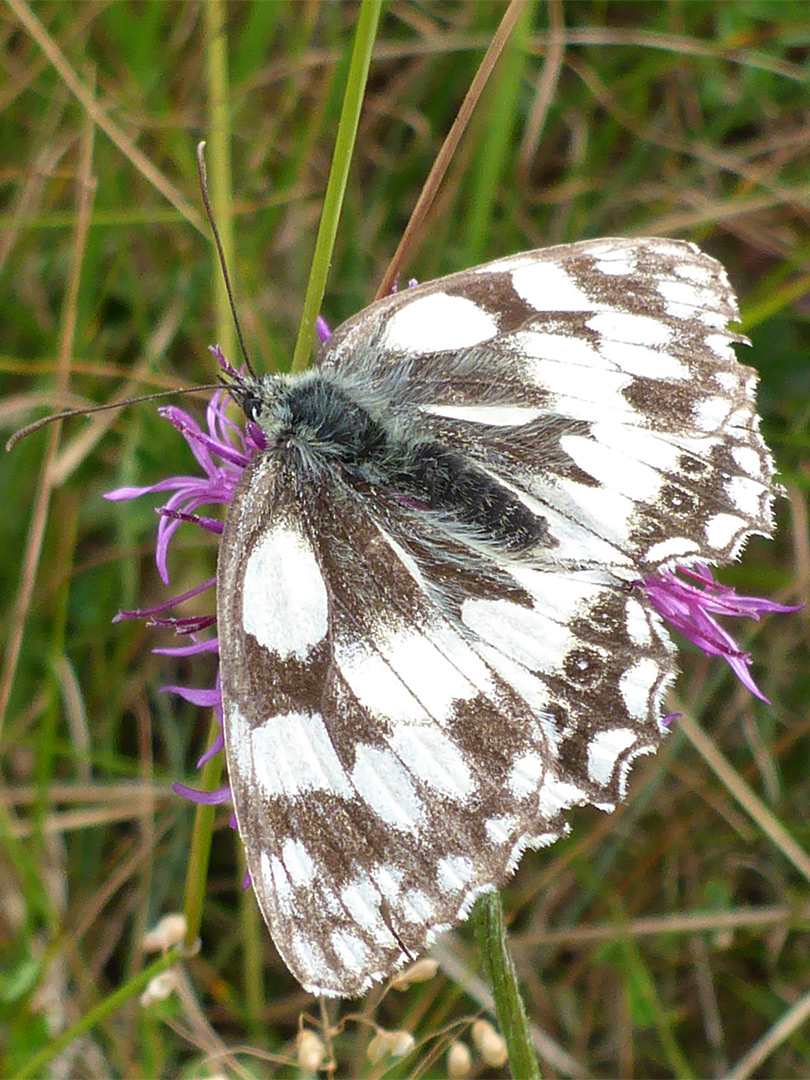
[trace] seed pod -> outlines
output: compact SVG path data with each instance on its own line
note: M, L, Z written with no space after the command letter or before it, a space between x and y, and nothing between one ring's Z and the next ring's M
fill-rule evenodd
M406 989L413 984L429 981L435 976L439 966L437 961L428 957L424 957L393 977L390 984L393 988L401 991Z
M297 1037L297 1062L302 1071L312 1074L316 1073L323 1063L327 1055L326 1047L321 1039L313 1030L302 1030Z
M178 944L184 939L187 928L187 923L185 917L182 913L173 913L163 916L154 927L144 935L141 944L142 949L146 952L166 951L170 948Z
M451 1080L463 1080L472 1072L472 1055L466 1043L459 1041L455 1041L450 1044L447 1054L447 1071Z
M472 1038L482 1058L486 1064L495 1067L502 1067L508 1059L508 1052L505 1040L496 1030L490 1022L486 1020L479 1019L472 1025Z

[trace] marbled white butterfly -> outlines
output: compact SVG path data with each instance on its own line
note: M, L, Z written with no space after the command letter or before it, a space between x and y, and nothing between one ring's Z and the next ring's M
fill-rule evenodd
M505 882L525 848L546 845L565 832L564 810L588 802L609 810L622 798L630 764L662 740L663 696L675 672L674 645L638 582L679 562L725 563L737 556L749 534L771 532L772 461L759 432L754 400L756 374L734 358L736 302L722 266L689 243L662 239L601 239L517 255L389 296L349 319L325 344L317 366L300 376L241 376L228 388L267 440L239 480L222 537L218 575L218 625L226 749L231 789L255 893L280 954L305 988L325 994L360 995L464 917L476 896Z

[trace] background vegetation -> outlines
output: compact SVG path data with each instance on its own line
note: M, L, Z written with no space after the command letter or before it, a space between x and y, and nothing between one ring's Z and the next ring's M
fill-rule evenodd
M173 779L191 779L211 721L204 711L158 693L165 683L209 685L211 664L152 656L150 647L172 643L139 623L110 624L116 611L166 598L153 563L155 516L149 502L107 504L105 490L190 470L191 458L181 438L147 404L34 435L1 462L0 860L0 1074L11 1075L53 1038L102 1005L119 1003L41 1071L51 1076L293 1076L301 1014L315 1030L324 1017L279 962L249 894L240 893L241 857L224 808L218 816L199 953L180 969L179 993L147 1010L136 999L144 930L182 903L193 809L169 791ZM806 598L810 573L808 526L810 195L810 11L804 2L572 2L534 3L491 81L403 273L423 280L520 249L604 235L663 234L693 239L725 262L740 293L767 433L786 484L775 541L755 541L723 579L745 591L785 601ZM747 695L725 668L684 647L679 704L686 717L658 756L636 765L629 804L609 817L589 808L571 815L572 835L546 851L527 854L505 896L514 953L547 1076L806 1076L810 1071L810 855L810 681L805 614L771 618L744 631L769 707ZM215 123L216 70L202 3L11 2L0 10L0 418L6 433L57 403L85 403L212 380L216 265L200 211L194 147ZM233 274L249 347L266 370L289 366L328 172L357 6L314 1L227 4L227 94L221 101L232 180ZM390 0L384 11L323 313L334 326L371 299L450 123L504 11L503 3ZM487 1006L473 934L464 927L434 950L442 969L429 983L331 1008L332 1047L340 1076L447 1076L446 1049ZM212 574L215 550L190 529L181 533L171 564L175 593ZM414 1035L413 1052L372 1064L365 1055L376 1026ZM473 1050L473 1075L501 1075ZM713 753L729 765L723 783Z

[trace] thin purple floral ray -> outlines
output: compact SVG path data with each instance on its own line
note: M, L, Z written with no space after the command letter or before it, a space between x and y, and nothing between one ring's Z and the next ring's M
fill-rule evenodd
M229 464L243 469L249 459L247 455L226 442L217 434L206 434L186 411L176 406L163 406L157 410L161 416L169 420L184 437L198 461L210 479L218 478L226 470L221 466L216 466L211 456L212 452Z
M172 785L173 791L189 801L202 805L218 805L230 802L232 797L230 785L226 785L217 789L208 792L193 788L175 781Z
M740 649L732 635L715 620L715 615L753 618L757 621L764 613L785 613L799 610L802 605L785 605L757 597L741 596L731 587L723 585L715 579L709 567L704 564L697 564L692 567L680 567L643 580L641 584L655 610L673 627L710 657L716 656L725 660L739 680L752 694L769 704L769 700L758 688L749 671L751 659L749 654ZM696 585L685 583L677 574L691 579Z
M197 769L202 769L205 764L224 749L224 737L221 730L209 748L198 758L196 765Z
M161 688L161 693L172 693L193 704L203 707L214 707L221 703L221 695L218 688L205 688L185 687L172 684Z
M218 653L218 638L215 637L187 645L170 647L156 647L152 649L153 654L170 656L181 657L206 653Z
M208 578L200 585L193 588L184 593L161 604L150 608L119 611L112 621L114 623L127 620L148 618L160 612L169 610L177 605L206 591L216 584L216 577Z
M200 616L163 618L151 617L147 619L147 625L151 627L164 627L174 630L176 635L191 635L202 631L216 624L216 616Z
M220 672L218 671L216 676L215 689L220 698L214 705L214 711L218 726L218 734L214 741L210 746L197 761L197 770L202 769L205 764L224 749L223 716L223 708L221 694Z
M223 532L223 523L215 519L193 514L172 510L163 507L157 509L156 512L159 516L186 523L197 525L205 530L213 533L219 535Z

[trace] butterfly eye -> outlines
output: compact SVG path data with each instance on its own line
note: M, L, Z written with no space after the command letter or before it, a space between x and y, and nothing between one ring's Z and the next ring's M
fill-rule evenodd
M240 404L248 420L254 422L258 422L258 418L261 410L261 400L259 395L247 393L240 399Z

